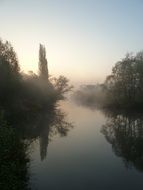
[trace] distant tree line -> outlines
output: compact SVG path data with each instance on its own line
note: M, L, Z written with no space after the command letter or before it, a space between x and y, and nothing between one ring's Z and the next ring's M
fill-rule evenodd
M104 107L125 108L143 108L143 52L140 52L135 55L131 54L127 54L122 60L116 63L112 70L112 74L108 76L103 84L98 84L93 86L92 91L90 85L86 85L77 91L75 92L74 97L75 99L79 99L81 102L81 100L86 104L87 102L93 105Z
M84 105L89 108L94 109L98 107L102 107L101 106L105 100L105 94L103 90L104 89L102 84L98 84L94 85L84 85L80 86L80 88L72 94L72 99L78 104Z

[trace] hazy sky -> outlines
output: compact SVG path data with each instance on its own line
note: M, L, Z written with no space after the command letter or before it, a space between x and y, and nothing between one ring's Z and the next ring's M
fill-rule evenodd
M22 0L0 0L0 37L3 39L9 40L12 44L17 52L22 69L26 71L30 70L37 71L38 53L39 43L43 43L46 47L47 51L47 57L49 65L50 74L57 76L61 74L71 79L72 82L77 81L82 83L97 82L103 81L107 74L110 74L113 64L119 60L128 52L136 52L143 49L143 0Z

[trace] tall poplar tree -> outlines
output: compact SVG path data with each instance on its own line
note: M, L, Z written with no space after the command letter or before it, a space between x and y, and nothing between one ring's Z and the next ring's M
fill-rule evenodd
M39 74L40 78L44 80L48 80L49 75L48 72L48 65L46 57L46 51L45 47L41 44L40 43L39 52Z

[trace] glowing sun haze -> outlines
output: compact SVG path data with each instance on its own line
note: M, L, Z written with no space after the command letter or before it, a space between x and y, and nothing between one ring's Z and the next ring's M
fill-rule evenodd
M75 81L83 83L88 82L86 83L92 82L93 83L103 81L108 74L110 74L113 64L119 60L128 52L136 52L143 49L142 37L143 31L143 24L142 20L143 16L143 0L62 0L26 0L22 1L16 0L0 0L0 37L11 42L17 52L21 67L25 71L32 70L37 73L38 65L38 53L39 43L43 43L46 47L50 73L55 76L64 75L74 82Z

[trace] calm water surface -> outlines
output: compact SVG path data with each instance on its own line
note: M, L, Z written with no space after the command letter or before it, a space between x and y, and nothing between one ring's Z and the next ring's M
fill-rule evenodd
M143 143L142 116L116 115L102 112L97 110L93 110L68 102L63 102L60 107L67 115L61 114L55 123L51 124L56 126L56 130L52 125L52 130L45 128L38 139L31 145L31 159L32 159L30 171L31 175L31 181L32 189L43 190L108 190L106 189L113 190L125 190L129 189L134 190L138 190L143 189Z

